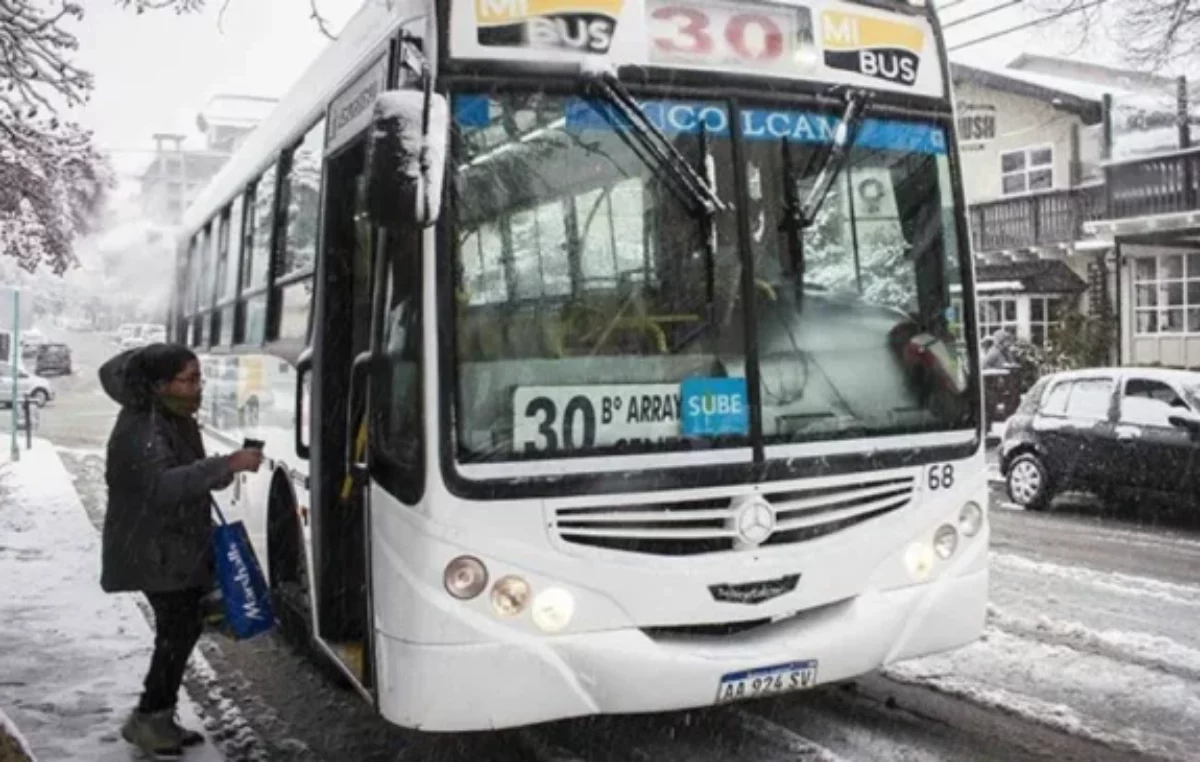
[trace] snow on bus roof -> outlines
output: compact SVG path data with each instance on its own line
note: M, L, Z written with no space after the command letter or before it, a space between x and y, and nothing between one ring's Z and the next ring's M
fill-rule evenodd
M262 124L250 134L243 145L209 183L185 213L182 226L184 232L196 230L228 203L242 189L266 169L286 146L300 139L320 116L338 89L355 75L362 66L377 55L380 47L402 23L425 15L427 3L422 0L395 2L366 1L338 36L306 70Z

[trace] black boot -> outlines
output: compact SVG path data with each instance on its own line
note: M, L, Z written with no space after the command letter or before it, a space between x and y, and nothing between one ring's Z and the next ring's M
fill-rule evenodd
M203 734L199 732L185 727L179 724L177 714L172 709L170 723L175 732L179 742L182 747L192 747L201 745L205 742L205 738Z

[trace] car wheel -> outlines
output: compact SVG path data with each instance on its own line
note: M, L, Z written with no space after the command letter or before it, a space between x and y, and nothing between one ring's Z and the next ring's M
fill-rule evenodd
M34 403L39 408L44 407L49 403L49 395L47 391L39 388L32 391L29 396Z
M1013 502L1029 510L1043 510L1049 505L1052 495L1049 473L1040 459L1035 454L1026 453L1017 457L1009 466L1006 482L1008 495Z

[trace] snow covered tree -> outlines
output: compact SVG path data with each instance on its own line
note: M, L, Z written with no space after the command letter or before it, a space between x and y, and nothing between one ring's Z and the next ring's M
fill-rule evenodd
M1032 7L1048 17L1060 17L1079 22L1072 25L1086 35L1102 31L1110 35L1120 47L1129 63L1151 71L1175 62L1200 62L1200 0L1120 0L1116 2L1097 2L1093 0L1034 0Z
M805 280L835 293L857 294L867 302L916 312L916 293L915 270L905 254L908 247L901 233L898 220L865 220L862 212L858 211L857 250L858 259L856 267L854 234L847 211L840 202L839 194L835 189L820 210L813 226L804 233ZM861 293L858 287L861 273Z
M60 274L76 262L71 246L74 236L85 231L102 203L111 175L106 163L93 146L90 133L58 116L59 107L84 104L92 87L92 78L69 60L78 41L62 24L83 15L82 7L69 1L52 8L34 0L0 0L0 254L15 257L22 267L31 271L41 263Z

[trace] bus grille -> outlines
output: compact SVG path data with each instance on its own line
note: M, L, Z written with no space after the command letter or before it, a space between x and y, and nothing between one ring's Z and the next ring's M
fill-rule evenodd
M727 497L720 498L649 504L560 508L555 511L554 529L564 542L634 553L679 556L736 550L740 547L735 523L737 516L736 503ZM762 496L775 508L776 530L760 545L768 546L798 543L828 535L905 507L913 500L915 482L912 476L892 477L830 487L804 488L768 493Z

